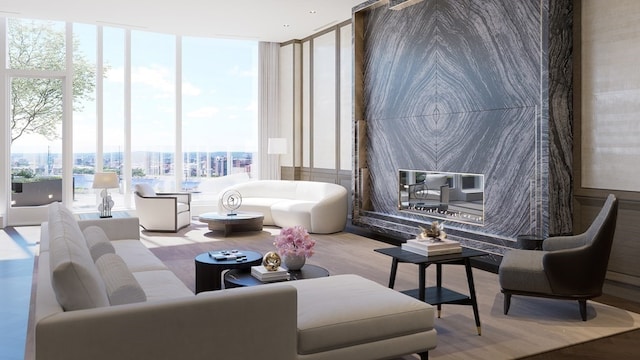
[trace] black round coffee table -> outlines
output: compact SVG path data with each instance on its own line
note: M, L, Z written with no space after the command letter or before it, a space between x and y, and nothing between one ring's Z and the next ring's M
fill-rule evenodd
M243 269L234 269L229 271L224 274L224 280L225 288L252 286L264 284L266 283L259 280L253 276L251 274L250 268L245 268ZM329 276L329 272L324 268L316 265L306 264L298 271L289 271L290 277L289 281L292 280L298 280L325 277ZM281 281L287 281L286 279Z
M222 284L221 275L224 270L231 269L246 269L247 271L253 266L262 265L262 254L254 251L240 250L238 251L247 257L243 260L216 260L212 255L224 250L219 251L211 251L199 254L195 259L195 292L198 293L203 291L218 290L222 288Z

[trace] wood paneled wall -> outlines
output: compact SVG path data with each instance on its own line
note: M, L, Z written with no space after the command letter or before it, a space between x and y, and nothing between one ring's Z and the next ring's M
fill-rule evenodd
M637 20L640 16L640 2L619 0L613 0L604 2L595 0L575 0L574 42L575 90L574 164L575 208L574 218L576 231L582 231L588 227L609 193L615 194L620 199L616 230L604 292L637 301L640 296L640 267L637 262L640 255L640 170L637 165L640 158L640 124L638 117L640 106L638 99L640 92L640 74L637 70L637 58L640 53L640 26Z

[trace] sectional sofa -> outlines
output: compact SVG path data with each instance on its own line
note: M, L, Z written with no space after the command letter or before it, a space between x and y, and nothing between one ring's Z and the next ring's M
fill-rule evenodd
M284 180L255 180L229 186L220 192L218 210L221 214L226 212L222 201L224 194L230 191L236 191L240 193L242 200L239 211L258 212L264 214L263 224L284 227L299 225L304 226L310 233L335 233L343 230L346 224L348 209L348 194L345 188L337 184L321 182Z
M94 360L119 359L260 359L265 360L382 359L417 353L426 358L429 350L436 347L433 306L356 275L345 275L199 293L195 295L156 257L139 240L139 226L137 218L78 220L62 205L54 203L49 206L49 220L42 224L40 251L36 265L34 322L36 359Z

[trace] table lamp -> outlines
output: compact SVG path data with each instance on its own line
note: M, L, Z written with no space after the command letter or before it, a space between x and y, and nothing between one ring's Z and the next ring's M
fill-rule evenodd
M114 172L98 172L100 173L95 173L92 188L97 189L103 189L100 193L102 200L98 208L100 214L100 218L111 218L111 210L114 204L114 203L107 189L114 188L119 188L119 180L117 174Z

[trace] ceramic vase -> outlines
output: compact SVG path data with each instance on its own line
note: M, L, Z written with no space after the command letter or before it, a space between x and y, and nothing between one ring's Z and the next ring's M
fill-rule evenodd
M301 269L305 264L307 258L303 255L285 255L283 259L283 263L285 267L289 270L293 271L297 271Z

